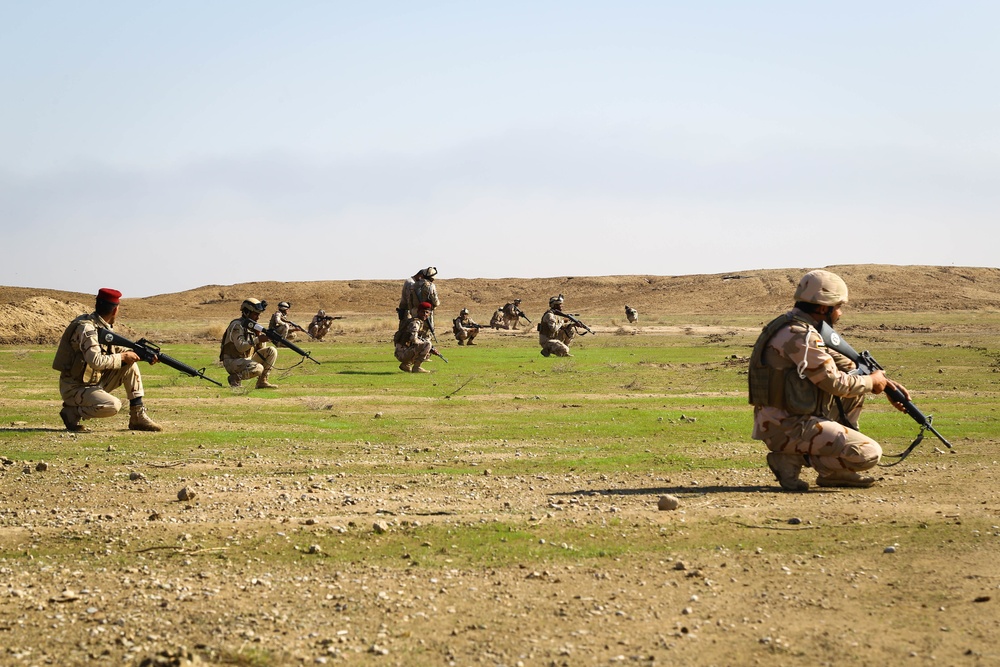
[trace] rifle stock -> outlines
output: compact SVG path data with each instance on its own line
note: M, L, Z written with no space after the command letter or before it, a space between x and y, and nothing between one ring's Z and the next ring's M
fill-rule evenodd
M111 345L130 349L138 355L140 359L149 363L159 362L190 376L200 378L222 387L222 384L204 375L205 368L196 369L180 361L162 353L160 347L144 339L134 342L110 330L98 328L98 339L101 344Z

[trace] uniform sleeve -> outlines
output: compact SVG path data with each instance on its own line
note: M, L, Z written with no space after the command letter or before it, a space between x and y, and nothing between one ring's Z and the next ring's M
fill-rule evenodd
M233 344L240 354L244 354L250 349L255 347L255 341L247 336L243 327L237 322L231 325L227 335L228 341Z
M92 323L84 322L78 327L75 338L84 359L88 366L99 371L106 371L121 368L121 353L105 354L98 341L97 329Z
M869 376L851 375L840 369L816 329L795 324L779 332L772 339L772 344L779 352L793 363L801 376L807 378L822 390L834 396L849 397L861 396L872 391L872 382Z

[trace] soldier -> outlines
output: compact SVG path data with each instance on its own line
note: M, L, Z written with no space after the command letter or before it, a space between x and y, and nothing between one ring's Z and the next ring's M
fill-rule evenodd
M478 334L481 327L471 319L468 308L463 308L460 312L459 316L453 320L453 332L458 342L458 345L475 345L474 340Z
M395 354L396 359L400 361L399 367L403 372L422 373L429 373L430 371L421 367L433 352L433 346L429 338L430 330L428 323L428 319L433 309L432 303L422 302L417 305L417 315L413 317L408 316L405 320L401 321L398 330L394 336Z
M523 312L520 310L519 305L522 301L519 299L515 299L512 303L505 304L502 309L503 315L503 324L505 329L518 329L521 317L523 316Z
M625 314L628 322L635 324L638 320L638 314L637 310L625 304Z
M865 395L882 393L888 387L895 387L908 398L909 394L903 386L886 378L882 370L866 376L848 374L854 364L827 348L815 326L825 321L832 327L840 319L843 305L848 302L848 288L840 277L828 271L816 270L804 275L796 288L794 308L767 325L757 340L750 359L749 378L749 398L754 407L753 438L763 441L768 446L767 463L782 488L791 491L806 491L809 483L799 478L802 466L815 468L818 475L816 482L820 487L870 487L875 481L874 477L858 474L876 466L882 455L880 444L856 430Z
M308 334L313 338L320 341L328 332L332 325L333 317L326 315L325 310L320 309L314 317L308 326Z
M278 310L270 317L269 328L276 332L279 336L288 340L292 340L295 336L295 331L305 331L300 326L292 322L288 318L288 311L292 305L288 302L283 301L278 304Z
M60 371L59 389L63 402L60 417L69 432L86 432L91 430L82 424L82 420L115 416L122 407L121 401L110 392L123 385L130 408L129 429L140 431L162 431L161 427L149 418L143 403L144 390L140 371L137 364L140 358L133 350L100 344L97 328L113 330L122 294L117 290L102 287L97 294L94 312L76 317L63 332L53 363L53 369Z
M401 321L406 320L406 312L411 317L416 317L418 307L421 302L431 303L433 308L437 308L440 303L433 281L438 272L435 267L428 267L419 271L404 282L399 305L397 311Z
M504 328L503 322L504 316L503 308L501 305L494 313L491 319L490 323L490 327L495 329L499 329Z
M538 325L539 341L542 348L540 352L543 356L547 357L553 354L563 357L573 356L569 351L569 346L576 333L576 326L561 314L561 307L565 298L561 295L549 298L549 310L545 312Z
M228 381L231 387L241 387L242 380L257 377L256 389L273 389L278 387L268 381L268 376L276 361L279 350L266 344L269 339L258 323L259 315L266 310L267 302L253 298L246 298L241 305L241 317L230 322L221 342L220 359L229 374Z

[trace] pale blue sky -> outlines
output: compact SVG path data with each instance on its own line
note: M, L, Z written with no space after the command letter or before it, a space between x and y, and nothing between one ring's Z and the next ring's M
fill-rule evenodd
M631 274L668 275L856 263L998 266L994 244L1000 200L1000 96L996 84L1000 4L989 2L355 2L60 2L0 0L0 213L7 250L0 284L85 291L113 285L133 297L256 280L400 279L431 263L443 278Z

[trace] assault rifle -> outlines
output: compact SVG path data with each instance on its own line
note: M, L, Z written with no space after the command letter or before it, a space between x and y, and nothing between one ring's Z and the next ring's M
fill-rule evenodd
M204 375L205 368L196 369L167 355L161 353L160 347L144 339L134 342L107 329L97 328L98 339L101 344L129 348L139 356L141 360L151 363L160 362L174 369L193 377L199 377L222 387L222 384Z
M921 426L917 437L906 450L899 454L885 456L898 459L889 465L895 465L903 461L922 440L927 429L934 434L947 448L952 449L952 445L936 430L932 424L933 415L925 416L915 404L907 398L897 389L887 386L884 391L892 402L903 406L905 412ZM859 353L843 340L837 332L824 321L818 328L820 334L828 348L832 349L842 354L855 363L857 368L851 372L860 375L869 375L876 371L884 371L884 367L879 364L867 350Z
M324 316L320 317L314 318L320 321L329 321L345 319L343 316Z
M528 322L529 324L532 323L530 319L519 309L516 309L516 313L519 318L522 318Z
M448 361L436 348L432 347L430 351L431 354L440 358L446 363L448 363Z
M257 322L251 322L251 328L258 333L264 333L276 345L287 347L305 358L309 359L315 363L320 365L320 362L311 357L310 353L302 349L281 336L271 328L266 329Z
M554 310L555 315L563 317L567 319L576 326L584 329L586 333L589 333L593 335L596 335L590 328L572 314L568 314L560 311Z

